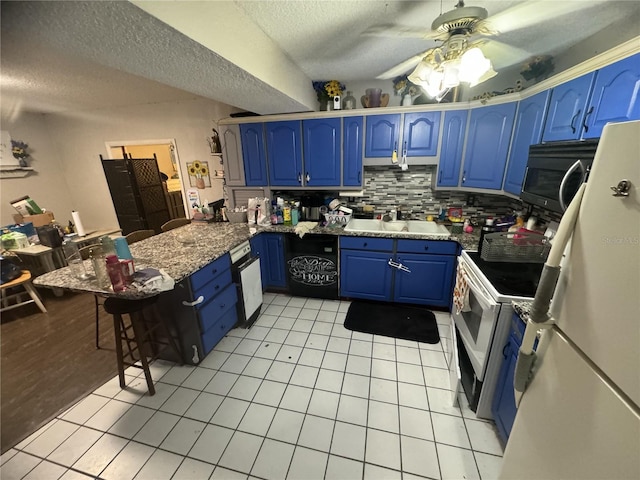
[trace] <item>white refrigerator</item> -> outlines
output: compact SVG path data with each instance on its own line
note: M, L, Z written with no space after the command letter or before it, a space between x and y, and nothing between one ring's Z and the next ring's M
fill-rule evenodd
M542 334L529 384L522 397L504 455L501 479L640 479L640 121L607 125L604 129L586 186L571 239L566 249L550 310L555 325Z

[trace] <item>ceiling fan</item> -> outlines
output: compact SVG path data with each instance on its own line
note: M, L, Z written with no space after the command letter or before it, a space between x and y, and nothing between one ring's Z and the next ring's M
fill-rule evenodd
M399 26L384 25L371 27L363 32L364 35L377 36L410 37L439 42L440 44L405 60L377 76L378 79L390 79L406 73L423 62L439 65L448 59L460 59L465 52L473 50L477 56L478 50L502 68L524 61L535 53L485 37L496 37L503 33L530 27L557 17L604 2L604 0L594 0L585 5L585 2L551 2L543 0L529 0L521 2L491 16L484 7L466 6L464 0L458 0L454 9L441 14L432 22L430 30Z

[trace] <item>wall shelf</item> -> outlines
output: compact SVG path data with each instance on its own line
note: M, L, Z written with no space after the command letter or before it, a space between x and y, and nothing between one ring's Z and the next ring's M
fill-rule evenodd
M20 178L25 177L31 173L35 171L32 167L2 167L0 170L0 178Z

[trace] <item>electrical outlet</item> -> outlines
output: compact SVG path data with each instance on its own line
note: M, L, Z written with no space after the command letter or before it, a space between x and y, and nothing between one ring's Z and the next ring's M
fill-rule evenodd
M469 206L475 206L476 198L476 196L474 195L467 195L466 198L466 205Z

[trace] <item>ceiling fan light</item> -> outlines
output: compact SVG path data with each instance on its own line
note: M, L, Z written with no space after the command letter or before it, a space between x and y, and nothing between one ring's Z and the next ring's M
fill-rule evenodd
M489 70L488 70L474 81L473 82L469 82L471 88L496 76L497 72L490 66Z
M460 82L459 78L460 64L460 60L455 60L451 61L443 62L442 69L443 67L442 84L443 88L453 88L457 86Z
M434 66L423 59L419 63L414 70L409 76L408 74L408 80L415 84L419 84L428 81L429 76L434 72Z
M479 83L479 79L487 72L492 69L491 61L487 59L479 48L475 47L465 52L460 59L460 82Z

